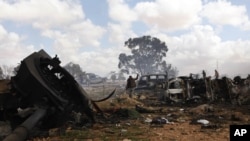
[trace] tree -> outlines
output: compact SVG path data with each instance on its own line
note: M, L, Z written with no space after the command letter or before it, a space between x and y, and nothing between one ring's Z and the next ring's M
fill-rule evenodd
M82 70L79 64L75 64L71 62L67 64L63 67L79 82L80 83L82 83L84 78L85 78L86 73L82 71Z
M14 67L5 65L1 65L0 68L0 79L10 79L12 75L13 77L14 74Z
M118 75L118 80L126 80L125 76L124 76L123 72L120 71Z
M120 80L118 81L126 80L126 79L123 72L119 71L120 72L112 71L107 75L109 75L111 80L113 81L111 82L115 82L115 80Z
M1 65L0 68L0 80L3 79L4 79L3 71L2 70Z
M114 81L118 78L116 78L116 74L115 73L111 75L111 78L112 82L116 82Z
M130 55L126 55L125 53L121 53L119 56L119 62L118 66L121 71L122 72L131 73L138 73L142 75L144 74L151 73L163 73L168 72L172 69L171 65L168 65L164 59L168 50L168 48L165 43L161 41L157 38L149 36L141 36L143 37L134 38L130 38L126 41L125 42L125 47L127 47L132 50Z

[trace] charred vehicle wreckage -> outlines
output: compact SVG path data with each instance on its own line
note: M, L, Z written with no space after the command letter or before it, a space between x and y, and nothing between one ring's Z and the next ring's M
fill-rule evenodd
M195 85L196 80L191 80L190 77L184 77L168 78L168 74L148 74L146 75L142 75L137 83L138 84L134 91L136 95L140 97L143 95L152 99L154 96L156 100L172 104L175 103L184 103L190 101L195 101L201 99L201 98L198 93L202 93L199 91L197 91L197 88L206 90L206 88L202 86L197 86L197 84L203 84L203 80L202 82L200 81L196 84Z
M226 77L211 79L211 77L206 77L204 74L203 78L198 78L191 74L190 76L181 76L174 78L168 79L167 74L149 74L141 76L137 83L139 85L135 89L135 93L139 98L143 95L147 97L146 99L152 99L152 97L158 101L168 104L177 104L175 103L182 104L194 103L211 102L228 102L232 104L236 104L240 105L245 103L249 101L249 96L246 94L250 93L250 75L246 79L242 79L238 77L231 79ZM155 101L151 101L152 104L155 104Z
M64 68L60 66L60 61L58 57L51 58L43 49L38 52L34 52L23 60L17 70L16 75L9 80L1 80L0 97L1 119L10 121L12 128L15 129L12 134L6 137L3 141L20 141L25 140L33 127L37 126L44 129L53 127L57 127L65 123L69 119L73 112L80 112L86 116L90 124L96 123L94 111L98 111L101 112L101 109L94 103L105 100L112 96L115 92L115 90L110 93L107 98L95 101L90 98L86 92ZM22 115L20 109L22 109Z

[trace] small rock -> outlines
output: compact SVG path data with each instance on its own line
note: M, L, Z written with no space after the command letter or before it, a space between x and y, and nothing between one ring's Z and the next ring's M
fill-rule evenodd
M153 120L149 118L145 118L147 119L143 122L147 123L151 123L152 121Z
M156 133L156 135L160 136L164 135L161 133Z
M209 121L204 119L199 119L201 120L197 120L197 123L201 123L201 124L205 125L209 124Z
M153 119L151 123L152 124L166 124L170 122L166 119L167 118L162 117L157 117Z
M173 115L170 113L166 115L168 116L166 117L169 117Z
M127 129L121 129L121 133L123 133L127 132Z

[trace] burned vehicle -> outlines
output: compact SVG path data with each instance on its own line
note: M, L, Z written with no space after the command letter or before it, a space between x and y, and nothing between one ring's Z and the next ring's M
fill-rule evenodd
M201 86L197 86L194 80L189 77L184 76L180 76L175 78L168 79L168 75L166 74L150 74L148 75L144 75L140 77L137 87L135 89L134 93L137 95L145 95L149 98L155 97L156 100L164 102L168 104L178 103L199 102L200 102L201 98L201 96L196 94L196 90L201 88L199 87Z
M144 75L140 77L137 87L135 89L134 93L140 96L140 95L153 96L157 97L157 100L162 101L166 103L199 103L203 101L213 101L215 96L213 91L211 78L209 77L200 78L187 76L181 76L169 79L167 74L150 74L148 75Z
M134 93L138 95L143 94L147 94L151 93L155 94L159 93L158 94L165 91L165 85L168 79L168 78L167 74L149 74L147 75L142 75L139 79L137 83L137 87L135 88Z
M172 78L174 79L170 79L168 82L166 90L166 93L164 97L166 101L169 101L177 103L182 102L183 102L187 99L191 97L191 90L190 92L191 88L190 85L188 81L180 78Z
M13 133L6 137L4 141L22 141L26 139L31 131L36 126L40 128L45 129L61 126L70 118L72 111L83 113L88 118L88 122L92 124L96 122L94 112L96 110L101 112L99 108L92 99L90 99L87 93L65 69L59 65L61 62L57 56L53 58L48 55L43 49L38 52L34 52L23 60L17 70L16 75L12 77L10 81L5 81L3 89L8 89L6 90L1 90L0 97L0 112L2 116L2 120L7 120L11 122L11 125L14 130ZM101 101L110 97L114 94L115 90L107 97L96 102ZM17 109L22 109L26 112L21 115Z
M197 103L209 101L213 101L214 99L214 93L212 87L212 82L210 77L200 78L196 78L184 76L178 76L180 77L173 78L168 80L166 87L166 92L164 96L164 101L167 101L167 103Z
M190 80L190 84L192 88L192 94L193 96L197 96L201 98L203 102L204 101L214 101L214 94L213 90L211 77L206 77L204 78L191 78Z
M215 101L222 102L229 102L234 105L239 105L246 104L250 103L250 95L249 97L250 91L250 75L248 75L247 78L243 79L239 76L234 77L234 79L223 77L220 79L216 79L212 80L212 86L214 94L215 100Z
M217 78L213 79L211 79L210 75L209 77L203 76L203 78L193 77L188 76L190 77L179 77L174 79L170 79L167 84L166 91L164 98L165 101L172 103L194 103L199 102L197 103L204 102L228 102L232 104L236 104L240 105L244 103L249 103L250 100L249 95L250 90L249 83L250 77L249 75L246 79L242 79L238 77L235 77L232 81L232 79L225 77L220 78L222 79Z

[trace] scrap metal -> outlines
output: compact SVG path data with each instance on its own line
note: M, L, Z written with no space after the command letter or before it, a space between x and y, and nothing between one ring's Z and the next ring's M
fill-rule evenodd
M86 92L70 73L60 66L61 62L57 56L51 58L43 49L38 52L35 52L30 55L21 61L21 64L17 68L16 75L12 77L8 84L8 91L0 94L0 112L4 115L2 120L9 120L13 129L16 128L13 133L3 141L23 141L28 137L29 133L33 127L40 123L41 128L46 128L57 127L65 123L69 119L72 111L84 113L89 119L91 124L95 123L94 109L95 109L101 112L101 110L95 103L95 101L91 100ZM28 108L35 109L31 115L24 118L18 115L17 108L26 109ZM115 94L115 90L110 93L108 97L101 100L96 100L97 102L105 100Z

